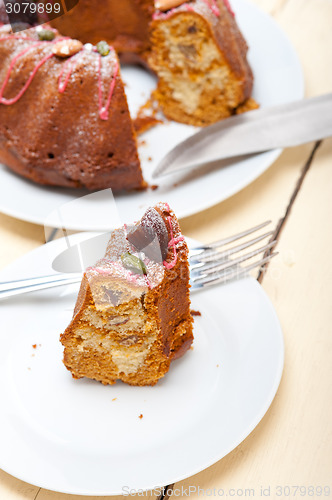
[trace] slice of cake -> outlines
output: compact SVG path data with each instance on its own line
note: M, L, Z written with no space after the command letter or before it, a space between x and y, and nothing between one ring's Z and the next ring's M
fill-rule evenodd
M118 380L134 385L153 385L169 371L171 361L183 355L189 348L193 340L192 319L190 312L188 252L187 246L174 213L167 204L160 203L153 208L148 209L141 221L132 226L125 226L112 232L105 255L94 267L88 268L84 274L72 321L61 337L61 341L64 346L64 365L71 371L74 378L88 377L100 381L105 384L113 384Z
M210 125L231 115L236 113L237 108L245 103L247 110L258 108L257 103L251 97L253 85L253 75L246 57L248 48L246 42L238 28L236 21L227 1L219 0L196 0L192 2L173 2L181 5L173 9L156 12L150 25L152 49L149 59L149 64L158 76L158 85L154 95L167 118L180 122L197 126ZM170 5L170 0L159 0L160 5Z

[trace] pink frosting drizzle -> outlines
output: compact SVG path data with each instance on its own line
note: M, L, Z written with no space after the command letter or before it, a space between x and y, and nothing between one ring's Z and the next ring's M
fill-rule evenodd
M69 58L64 64L58 80L58 92L63 93L66 89L68 82L71 76L72 72L74 68L74 63L73 59L77 54L75 54L75 55ZM68 71L65 77L63 82L62 83L62 78L68 67ZM77 53L79 54L80 52Z
M122 273L123 278L130 282L139 286L142 286L142 281L143 279L150 290L152 287L151 283L147 275L138 275L129 270L124 268L122 264L119 262L104 258L103 261L110 263L114 269L116 269ZM93 272L102 275L106 276L110 275L110 270L99 266L94 267L92 266L86 269L85 273Z
M3 95L13 69L17 60L22 57L31 50L42 45L50 45L70 38L68 37L61 37L51 42L47 41L40 41L29 38L25 36L17 35L7 35L9 36L0 37L0 42L12 39L33 42L32 46L27 47L14 57L9 67L3 84L0 90L0 104L10 105L15 103L21 98L28 88L37 72L45 62L54 56L53 52L43 57L36 65L20 92L13 99L5 99ZM103 94L101 70L102 64L101 55L98 56L98 89L99 115L102 120L107 120L109 115L109 109L116 84L116 80L119 70L119 65L117 61L115 63L115 70L110 85L109 91L105 105L103 106ZM60 93L64 93L66 89L74 68L75 63L74 59L76 55L80 54L82 52L79 52L72 56L64 63L58 79L58 90ZM96 52L95 47L93 52Z
M117 77L119 70L119 65L117 61L116 61L114 73L111 82L108 96L106 102L104 106L102 104L102 79L101 75L102 57L103 56L99 55L98 70L98 79L99 111L99 115L102 120L107 120L109 115L108 113L111 101L115 86Z
M21 90L14 98L10 99L5 99L3 96L4 91L7 84L16 61L26 53L32 49L45 43L43 42L37 42L32 46L28 47L15 56L12 61L9 67L3 84L0 90L0 104L10 105L16 103L22 96L26 91L38 70L44 63L54 55L53 53L47 55L43 57L35 67L29 77L27 81Z
M168 244L168 247L173 247L173 260L169 263L165 260L163 263L166 269L170 270L171 269L176 265L177 259L176 244L179 242L184 240L184 236L180 236L176 238L175 239L173 235L172 220L170 216L167 218L170 228L171 238Z
M168 245L169 247L173 246L182 241L184 241L184 236L179 236L176 238L171 239Z

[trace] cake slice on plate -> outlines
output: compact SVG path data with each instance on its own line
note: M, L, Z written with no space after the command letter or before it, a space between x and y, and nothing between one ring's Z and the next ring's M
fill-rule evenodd
M189 348L193 340L192 319L190 312L189 283L188 248L180 229L176 216L167 204L160 203L154 207L148 209L141 221L131 226L125 226L114 231L111 235L104 258L85 271L71 323L61 337L61 341L64 346L64 364L71 372L74 378L86 377L100 381L105 384L113 384L118 380L134 385L153 385L169 371L171 361L183 355Z

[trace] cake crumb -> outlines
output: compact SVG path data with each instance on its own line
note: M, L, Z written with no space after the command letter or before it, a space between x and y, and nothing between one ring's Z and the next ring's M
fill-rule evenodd
M138 418L141 419L143 418L143 414L140 414Z
M194 347L192 346L191 345L190 350L194 350Z
M30 367L26 368L30 371L31 371L31 368Z
M149 163L150 162L152 161L152 157L150 155L148 158Z
M162 124L164 122L159 118L157 117L159 109L158 102L154 100L153 96L150 96L146 103L141 106L138 112L136 117L133 121L134 130L138 136L149 130L158 124Z
M35 349L37 348L37 344L33 344L32 346L34 350Z
M216 367L219 368L219 364L217 364Z
M113 398L112 401L116 401L117 399L118 398Z
M149 186L151 190L155 190L158 189L159 186L155 184L156 185L151 185Z
M260 107L258 103L252 98L248 98L244 103L240 105L236 108L235 113L238 115L246 112L252 110L257 109Z
M146 116L140 115L133 121L134 129L137 135L140 135L146 132L158 124L164 123L162 122L163 121L158 119L153 116Z
M192 310L190 312L192 316L200 316L202 315L200 311Z

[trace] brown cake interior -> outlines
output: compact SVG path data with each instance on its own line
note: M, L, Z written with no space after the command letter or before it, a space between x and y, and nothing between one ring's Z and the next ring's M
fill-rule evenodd
M198 126L206 126L234 114L237 107L248 100L252 91L253 76L246 59L247 46L240 32L234 29L234 19L222 2L220 2L220 18L214 15L204 2L196 2L189 11L179 7L172 16L158 19L153 22L151 29L152 51L148 62L160 77L155 96L165 114L169 119ZM257 107L253 100L251 107Z

